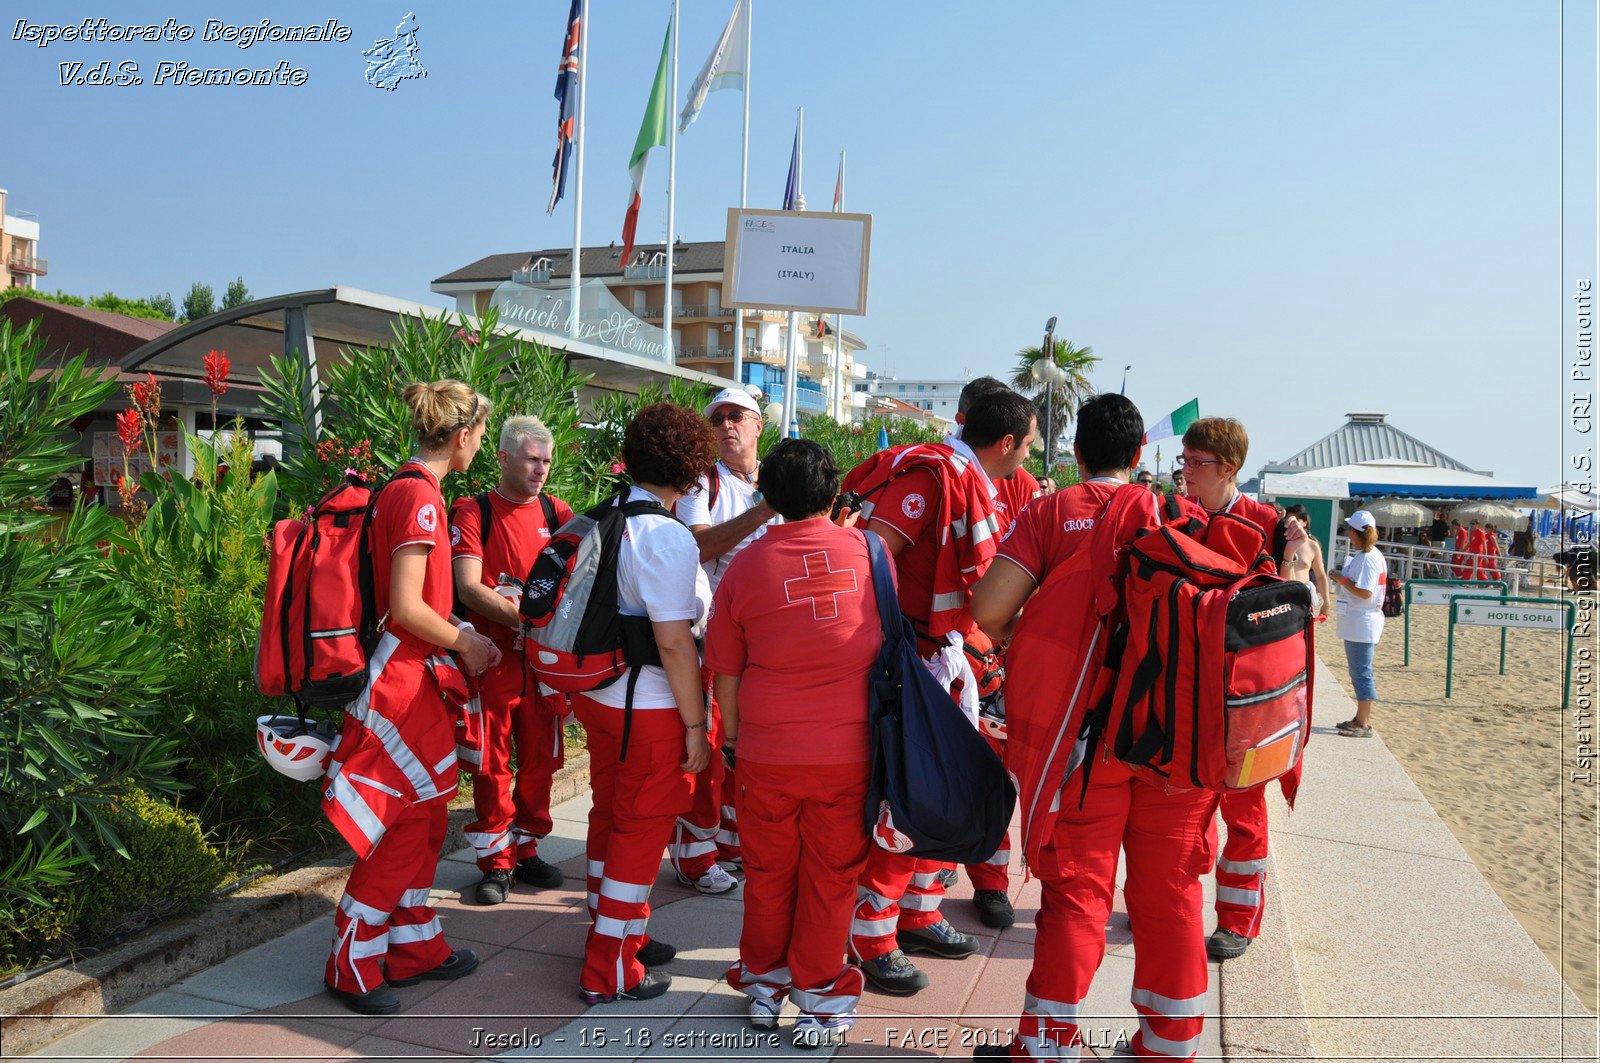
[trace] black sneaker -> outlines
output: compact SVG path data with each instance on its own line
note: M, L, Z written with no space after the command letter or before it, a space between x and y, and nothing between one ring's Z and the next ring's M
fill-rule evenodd
M516 864L515 877L520 881L536 888L557 888L565 882L564 875L560 868L535 855Z
M672 980L670 975L653 971L648 971L633 988L616 993L606 993L591 991L580 988L580 998L587 1004L594 1005L629 1000L644 1000L653 999L666 993L670 988Z
M983 924L992 928L1003 929L1013 926L1015 922L1015 914L1014 909L1005 892L998 890L979 890L974 893L973 903Z
M945 868L936 873L936 877L940 885L946 890L953 888L958 881L959 876L958 871L954 868Z
M493 869L487 872L476 888L475 898L478 905L496 905L504 902L512 889L512 873L505 869Z
M1207 951L1209 958L1220 961L1240 957L1250 945L1250 939L1234 932L1219 928L1208 938Z
M402 979L388 979L388 985L402 987L414 985L424 980L453 980L461 978L473 972L479 964L478 956L471 950L464 949L454 951L445 961L432 969L411 977Z
M897 932L897 944L907 952L923 952L949 958L962 958L978 951L979 943L975 937L959 932L945 918L936 923L921 929L902 929Z
M353 1012L364 1015L390 1015L400 1011L400 998L387 984L379 986L365 993L357 993L337 989L325 983L326 991Z
M636 959L647 968L653 968L664 965L672 961L678 953L676 947L657 939L652 938L636 952Z
M1008 1059L1012 1058L1009 1044L998 1045L990 1044L983 1044L975 1047L972 1057L974 1060L993 1059Z
M930 985L928 976L911 962L901 949L896 948L883 956L860 962L859 966L868 980L881 991L892 995L909 996Z

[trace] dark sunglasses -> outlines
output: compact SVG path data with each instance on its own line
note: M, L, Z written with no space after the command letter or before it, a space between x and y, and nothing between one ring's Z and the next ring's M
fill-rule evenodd
M720 411L712 414L709 418L710 424L714 427L720 427L726 423L740 424L750 412L736 407L735 409L726 412Z

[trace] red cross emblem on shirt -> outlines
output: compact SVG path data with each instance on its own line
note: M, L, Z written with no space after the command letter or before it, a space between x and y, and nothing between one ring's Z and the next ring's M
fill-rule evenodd
M838 616L837 595L844 593L854 593L858 589L856 575L852 570L832 571L825 551L803 555L806 576L784 580L784 585L788 602L793 603L811 600L815 620L832 619Z

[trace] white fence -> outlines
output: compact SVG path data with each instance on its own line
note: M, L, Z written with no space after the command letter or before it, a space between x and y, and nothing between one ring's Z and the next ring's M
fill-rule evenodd
M1449 579L1455 577L1454 566L1458 564L1469 567L1476 562L1477 555L1456 551L1446 546L1425 546L1380 540L1377 546L1388 561L1391 573L1407 581L1414 579ZM1499 567L1499 578L1507 579L1510 595L1515 596L1526 594L1539 595L1558 593L1566 584L1565 570L1560 564L1548 558L1524 559L1501 555L1493 559ZM1336 572L1348 552L1348 541L1341 536L1335 548L1330 570Z

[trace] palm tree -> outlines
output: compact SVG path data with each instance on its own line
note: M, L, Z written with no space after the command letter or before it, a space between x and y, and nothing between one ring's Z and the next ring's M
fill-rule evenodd
M1100 360L1089 347L1079 347L1066 339L1053 339L1051 354L1055 363L1066 375L1065 382L1048 387L1034 378L1034 366L1045 356L1040 345L1025 347L1018 351L1019 362L1010 382L1014 389L1033 398L1043 409L1049 391L1049 420L1052 432L1057 435L1064 433L1082 403L1095 393L1087 374ZM1046 440L1046 459L1053 454L1053 446Z

